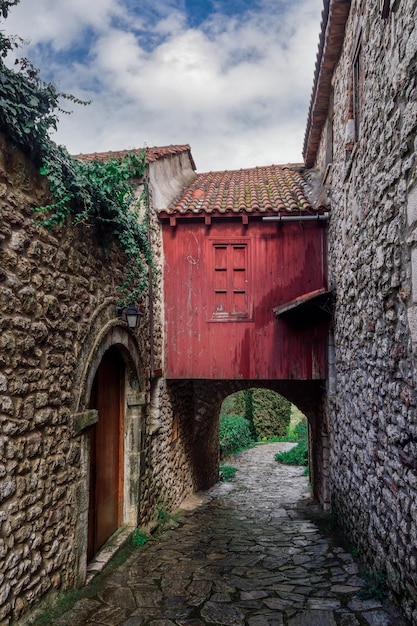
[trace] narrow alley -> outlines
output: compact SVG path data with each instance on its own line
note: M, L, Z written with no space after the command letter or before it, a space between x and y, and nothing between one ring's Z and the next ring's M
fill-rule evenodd
M193 511L189 511L181 518L177 527L168 530L157 539L136 550L125 562L112 572L100 574L101 580L95 579L95 594L78 601L73 608L51 623L57 626L89 625L128 626L201 626L208 624L233 626L406 626L395 607L385 599L381 602L374 597L364 599L360 597L367 584L359 575L359 569L351 554L341 546L336 537L324 531L309 497L307 478L303 476L303 468L279 465L274 459L274 454L291 444L275 443L256 447L232 458L229 463L238 468L234 481L230 483L220 483L207 493Z

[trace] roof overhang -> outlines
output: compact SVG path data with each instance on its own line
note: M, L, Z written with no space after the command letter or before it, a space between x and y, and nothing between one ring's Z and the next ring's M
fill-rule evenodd
M344 39L346 22L348 18L352 0L324 0L320 37L315 69L314 81L304 142L303 154L306 168L310 168L314 166L323 126L328 114L329 98L334 69L339 59Z
M251 221L255 221L276 222L278 226L288 221L299 222L307 221L316 222L321 224L326 222L329 217L329 213L324 211L316 212L303 212L291 214L290 212L280 213L267 213L258 211L250 212L232 212L234 211L225 212L211 211L213 212L201 211L198 212L188 211L182 213L178 212L173 213L168 210L163 210L158 212L158 217L161 221L168 222L172 226L176 226L177 222L183 221L186 222L198 220L204 221L207 226L211 225L212 221L222 221L230 219L241 222L243 224L247 224Z
M276 317L286 317L290 318L300 314L307 314L310 310L320 311L324 317L330 317L332 314L334 306L334 291L323 287L319 289L311 291L283 304L278 306L273 309Z

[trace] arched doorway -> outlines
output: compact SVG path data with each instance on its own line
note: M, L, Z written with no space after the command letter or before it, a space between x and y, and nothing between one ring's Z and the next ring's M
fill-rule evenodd
M325 386L322 380L226 380L219 381L206 380L195 380L193 384L193 409L195 417L193 443L194 486L196 491L209 488L216 482L218 475L219 449L219 417L223 400L235 392L251 388L266 388L276 392L294 404L307 417L309 426L310 462L310 477L314 495L326 510L330 507L329 478L329 466L328 459L329 449L325 408Z
M92 427L90 441L90 478L88 524L88 541L87 560L91 559L121 524L123 500L123 455L124 389L125 369L124 362L119 351L116 347L111 347L104 354L96 372L90 396L90 408L98 410L98 422Z

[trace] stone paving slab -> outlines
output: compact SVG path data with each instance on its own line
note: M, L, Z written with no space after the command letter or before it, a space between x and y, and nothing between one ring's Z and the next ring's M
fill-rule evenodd
M219 484L208 492L194 497L185 503L186 514L177 528L167 531L158 539L137 550L111 574L98 574L101 578L96 595L88 600L82 599L69 611L51 623L57 626L208 626L408 626L395 607L387 601L362 600L356 595L366 585L352 556L331 537L325 535L305 514L312 503L308 492L308 479L303 476L303 468L279 465L274 459L276 452L289 446L277 443L263 445L239 454L228 462L239 469L233 483Z

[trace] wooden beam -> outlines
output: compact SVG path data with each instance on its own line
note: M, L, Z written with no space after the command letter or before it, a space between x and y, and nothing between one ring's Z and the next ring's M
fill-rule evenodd
M290 301L276 307L273 310L276 316L278 317L300 307L318 302L321 297L326 295L330 295L332 292L323 287L319 289L309 292L298 297Z

